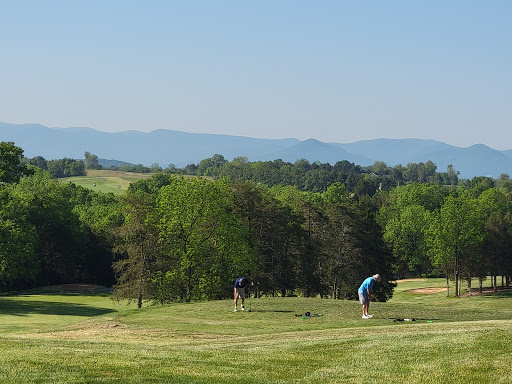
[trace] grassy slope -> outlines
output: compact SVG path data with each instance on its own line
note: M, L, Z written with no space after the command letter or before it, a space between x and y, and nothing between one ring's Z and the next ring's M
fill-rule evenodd
M59 180L63 182L71 182L78 185L98 191L106 193L111 192L115 194L124 194L128 188L130 183L141 179L150 178L152 174L115 171L109 170L88 170L86 176L64 178Z
M170 382L175 383L285 383L311 382L316 383L361 383L365 382L390 383L512 383L511 353L508 347L512 340L512 295L507 291L496 295L465 298L447 298L445 293L426 295L409 293L409 289L431 286L444 286L442 279L399 283L395 296L390 302L372 304L375 319L363 321L360 317L360 307L357 302L296 298L263 298L247 302L253 309L252 313L232 312L231 300L146 307L141 310L111 302L105 293L69 294L58 293L0 297L0 382L83 383L105 382L130 383ZM414 317L424 319L413 322L394 322L380 317ZM307 311L324 316L304 319L300 315Z
M141 173L127 172L108 170L87 170L87 176L72 177L59 179L63 183L69 182L97 191L105 193L124 194L131 183L143 179L151 178L154 174L150 173ZM213 179L210 177L202 176L207 179ZM195 177L188 175L184 175L184 177Z

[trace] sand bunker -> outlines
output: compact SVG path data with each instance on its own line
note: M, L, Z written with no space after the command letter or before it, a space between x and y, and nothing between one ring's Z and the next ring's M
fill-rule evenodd
M410 278L408 279L404 279L396 280L397 283L402 282L412 282L423 281L427 281L427 279L421 278Z
M407 292L422 294L432 294L437 293L444 292L448 289L447 288L433 287L427 287L429 288L424 288L414 289L406 291Z
M416 293L421 294L433 294L447 291L447 288L437 287L430 287L426 288L422 288L407 290L406 292ZM493 287L487 287L483 288L480 294L478 287L472 289L471 293L466 292L466 293L460 295L461 297L482 295L491 294L495 293ZM498 287L498 292L505 290L511 289L511 287Z

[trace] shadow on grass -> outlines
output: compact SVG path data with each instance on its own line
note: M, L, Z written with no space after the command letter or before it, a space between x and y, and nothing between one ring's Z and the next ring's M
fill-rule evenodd
M109 296L112 290L111 288L93 284L61 284L59 285L47 286L12 292L5 292L1 294L2 296L39 295L79 296L94 296L105 297Z
M81 316L88 317L97 316L113 312L113 309L109 309L93 307L84 304L55 302L28 300L5 300L0 298L0 315L4 315L25 316L33 314L58 315L71 316Z
M58 296L81 297L111 297L111 291L100 292L68 291L62 291L58 292L56 291L54 292L44 292L38 293L38 292L13 295L9 295L10 297L21 296L26 296L24 297L41 295L48 296Z
M483 295L487 298L511 298L512 296L512 289L500 289L495 293L486 293Z
M266 310L252 309L249 311L254 312L264 312L281 313L291 313L295 311L285 310Z

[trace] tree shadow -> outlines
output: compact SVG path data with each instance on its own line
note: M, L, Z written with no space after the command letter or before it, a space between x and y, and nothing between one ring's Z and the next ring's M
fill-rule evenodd
M30 293L22 295L16 295L19 296L35 296L39 295L50 296L58 296L81 297L108 297L112 296L111 291L96 292L72 291L63 291L61 292L56 292L34 293Z
M70 303L54 302L31 300L6 300L0 299L0 315L27 316L33 314L55 315L70 316L80 316L89 317L98 316L116 311L112 309L100 308L77 303Z
M93 284L87 284L64 284L49 286L39 287L31 289L11 292L2 293L2 295L9 296L18 296L41 295L49 296L53 295L64 296L93 296L106 297L110 295L113 290L110 288Z
M509 289L502 289L504 288L500 289L497 292L493 293L495 292L484 293L483 295L487 298L508 298L512 297L512 289L508 288Z
M251 309L251 312L264 312L281 313L290 313L295 311L285 310L265 310L255 309Z

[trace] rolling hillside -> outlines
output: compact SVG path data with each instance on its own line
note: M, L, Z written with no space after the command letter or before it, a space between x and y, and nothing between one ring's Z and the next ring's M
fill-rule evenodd
M69 182L94 190L106 193L110 192L116 194L124 194L131 183L143 179L150 178L152 174L147 174L106 170L88 170L86 176L63 178L59 180L64 183Z

